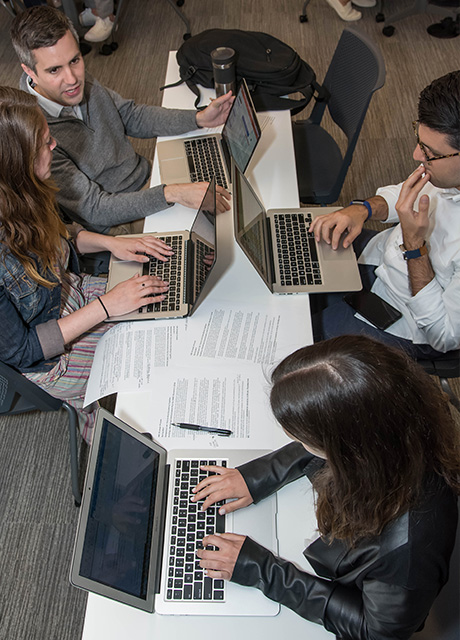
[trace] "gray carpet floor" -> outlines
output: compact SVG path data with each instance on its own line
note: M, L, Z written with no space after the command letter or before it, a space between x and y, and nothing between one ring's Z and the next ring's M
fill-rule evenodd
M34 414L0 418L0 640L80 640L82 630L87 595L69 586L68 575L77 515L70 489L66 419L65 414ZM432 15L422 15L399 22L393 38L382 37L381 25L375 24L375 9L363 9L363 18L357 25L377 42L383 53L387 68L387 82L373 99L339 203L346 204L354 197L371 196L379 185L401 181L414 169L412 154L414 143L411 122L415 117L418 93L431 80L460 66L459 39L440 41L427 36L426 27L437 19ZM85 58L88 71L109 87L140 102L161 104L160 86L165 75L167 51L180 47L184 26L165 0L125 0L117 38L120 48L110 57L100 56L96 48ZM184 10L191 20L193 33L215 27L260 30L273 34L291 44L314 68L321 82L344 25L324 0L312 0L308 9L309 23L299 23L302 0L185 0ZM17 86L20 69L9 39L10 17L0 4L0 84ZM154 152L154 142L137 140L133 142L138 151L151 159ZM387 0L386 5L390 13L413 0Z

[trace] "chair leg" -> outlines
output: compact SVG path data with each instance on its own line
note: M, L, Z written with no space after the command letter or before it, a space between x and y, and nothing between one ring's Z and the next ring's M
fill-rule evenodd
M78 458L77 441L78 417L75 408L70 405L66 402L63 402L63 407L67 412L69 420L69 432L70 452L71 478L72 490L74 497L76 506L79 507L82 501L82 497L79 488L79 471Z
M460 414L460 400L455 394L450 386L447 378L440 378L440 383L442 388L444 392L448 395L450 403L454 406Z

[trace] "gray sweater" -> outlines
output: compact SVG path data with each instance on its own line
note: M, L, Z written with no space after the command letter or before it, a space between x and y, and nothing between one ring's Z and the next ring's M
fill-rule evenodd
M104 233L113 226L139 219L169 206L164 197L163 185L140 191L150 176L150 166L147 160L135 152L127 136L142 138L150 138L162 135L180 135L196 128L195 111L170 109L136 104L103 87L96 79L86 75L84 99L80 105L84 121L74 117L62 115L57 118L44 112L52 135L58 143L53 153L52 175L59 189L57 200L62 210L70 219L79 223L89 230ZM27 77L24 73L20 81L20 88L27 91Z

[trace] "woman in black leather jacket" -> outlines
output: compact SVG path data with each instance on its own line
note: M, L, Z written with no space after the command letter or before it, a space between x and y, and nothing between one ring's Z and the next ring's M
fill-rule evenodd
M344 336L298 350L277 366L272 377L271 406L278 421L294 442L273 453L235 469L211 468L218 473L197 484L193 501L204 500L203 509L220 500L236 498L219 509L226 513L260 500L292 481L306 474L315 489L318 538L303 551L317 575L313 575L276 556L247 537L234 534L212 535L203 540L204 546L215 545L218 550L204 549L197 552L209 576L260 588L266 596L296 611L300 616L322 625L342 639L405 639L421 628L437 594L446 582L457 525L457 502L455 494L459 492L459 438L444 397L429 377L403 353L363 336Z

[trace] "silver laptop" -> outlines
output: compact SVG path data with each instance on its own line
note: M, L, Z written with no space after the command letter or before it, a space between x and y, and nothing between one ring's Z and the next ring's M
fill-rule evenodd
M71 568L70 579L73 585L150 612L177 615L277 615L280 606L264 597L260 591L207 577L195 555L203 537L216 530L246 534L276 553L276 496L216 520L217 507L212 507L202 513L199 504L190 503L191 490L205 474L199 467L206 463L235 466L268 452L212 449L177 451L168 451L101 408L97 417L87 471Z
M174 250L174 254L165 263L151 256L147 263L119 260L112 255L110 260L107 292L118 284L137 274L142 275L148 274L157 276L171 284L165 298L162 302L147 305L134 312L121 316L112 317L107 321L118 320L137 320L182 317L190 315L198 306L207 294L209 277L216 263L216 199L215 180L212 179L190 230L148 234L162 239ZM135 234L126 237L139 237Z
M253 154L261 135L260 128L250 94L243 78L224 127L222 133L158 142L156 149L158 155L161 181L166 184L208 181L214 176L218 185L227 189L231 181L231 157L243 173L246 169Z
M352 291L360 290L362 286L356 258L352 247L345 249L341 246L335 251L325 243L317 243L313 235L307 232L309 225L315 217L337 210L337 208L310 208L266 210L243 174L234 165L232 191L233 197L234 224L236 240L272 293L283 294Z

